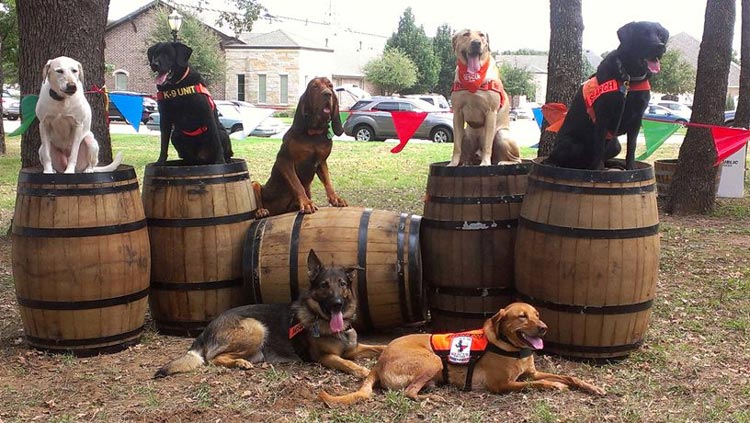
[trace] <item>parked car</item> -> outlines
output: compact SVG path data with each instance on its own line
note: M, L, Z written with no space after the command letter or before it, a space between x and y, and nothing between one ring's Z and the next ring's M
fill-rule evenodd
M649 104L644 113L643 117L645 118L672 122L679 123L683 124L688 122L690 118L681 115L665 107L653 104Z
M20 98L14 97L10 97L2 96L2 113L3 117L9 120L15 120L19 119L20 115Z
M724 112L724 122L725 126L730 126L730 127L734 125L734 120L736 112L736 110L730 110Z
M219 115L219 121L227 132L231 134L243 130L242 107L255 107L252 104L240 101L215 100ZM250 136L263 137L269 137L278 133L284 129L285 125L280 119L272 117L268 117L250 133ZM160 130L160 114L157 112L151 114L146 124L147 128L151 130Z
M660 100L653 103L654 104L667 108L671 110L677 114L687 118L689 121L692 111L692 109L688 106L682 103L674 101L666 100Z
M150 115L158 110L156 101L148 95L146 94L129 91L110 91L109 94L118 94L136 96L142 97L143 104L143 108L141 116L141 122L147 123ZM110 98L109 102L108 111L109 119L112 121L126 121L119 109L117 107Z
M522 108L512 108L509 112L510 119L514 121L518 119L534 119L534 116L532 110L527 108Z
M387 138L396 138L397 135L390 111L398 111L429 112L424 121L417 129L412 138L428 139L434 142L453 142L453 114L420 99L409 98L387 97L380 96L358 101L351 107L352 112L344 124L344 131L346 135L351 136L360 141L381 141Z
M441 109L448 110L451 108L448 101L443 95L435 94L418 94L414 95L406 95L405 98L413 98L420 99L429 103Z

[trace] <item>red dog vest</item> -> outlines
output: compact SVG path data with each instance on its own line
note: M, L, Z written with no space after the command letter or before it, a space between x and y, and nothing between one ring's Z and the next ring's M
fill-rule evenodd
M205 95L209 103L211 110L215 110L215 104L211 95L206 86L201 83L195 85L171 89L157 92L157 101L163 101L183 96L200 94ZM202 135L208 131L208 126L203 126L191 131L182 131L183 134L190 137Z

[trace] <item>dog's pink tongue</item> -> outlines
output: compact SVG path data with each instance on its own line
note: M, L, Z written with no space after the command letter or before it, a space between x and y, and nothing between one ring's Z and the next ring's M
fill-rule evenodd
M467 71L471 73L478 73L480 69L480 60L479 56L473 56L473 55L468 57L467 67Z
M647 60L647 64L648 68L651 73L659 73L660 71L660 61L658 60Z
M344 324L343 315L340 311L336 313L332 313L331 318L329 323L331 331L335 333L340 332L344 329Z
M544 343L543 344L543 339L539 337L525 336L524 335L525 340L531 345L533 349L538 350L539 350L543 349Z
M161 73L163 74L159 74L155 79L156 86L157 85L161 85L165 83L168 75L168 73Z

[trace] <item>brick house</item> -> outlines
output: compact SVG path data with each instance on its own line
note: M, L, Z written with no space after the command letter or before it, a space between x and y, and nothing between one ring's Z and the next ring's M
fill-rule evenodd
M114 67L114 71L105 75L105 83L109 90L124 90L152 94L156 92L153 76L148 64L146 53L149 46L147 40L155 25L159 7L166 7L171 10L167 3L162 0L157 0L149 3L127 15L115 21L108 23L105 33L105 63ZM228 36L208 26L218 37L221 43L216 47L224 53L226 45L241 42L235 38ZM213 84L210 88L213 96L218 99L225 99L225 89L223 81Z

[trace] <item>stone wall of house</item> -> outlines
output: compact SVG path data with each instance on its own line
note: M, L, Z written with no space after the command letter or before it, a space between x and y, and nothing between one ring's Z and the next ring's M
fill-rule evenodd
M244 93L245 101L255 104L284 108L296 105L300 88L300 51L291 49L280 50L236 48L228 48L226 52L226 90L228 99L238 100L238 75L245 75L245 88ZM259 102L259 75L266 75L266 102ZM286 75L288 79L288 95L286 99L281 99L281 75Z
M147 40L156 23L157 8L150 8L129 20L109 29L105 33L105 63L114 67L114 71L123 70L127 72L127 90L146 94L155 95L156 89L154 78L149 66L146 53L149 46ZM209 88L214 98L219 99L225 99L225 92L224 81L220 80L211 84ZM115 77L110 71L105 77L105 83L110 91L115 89Z

